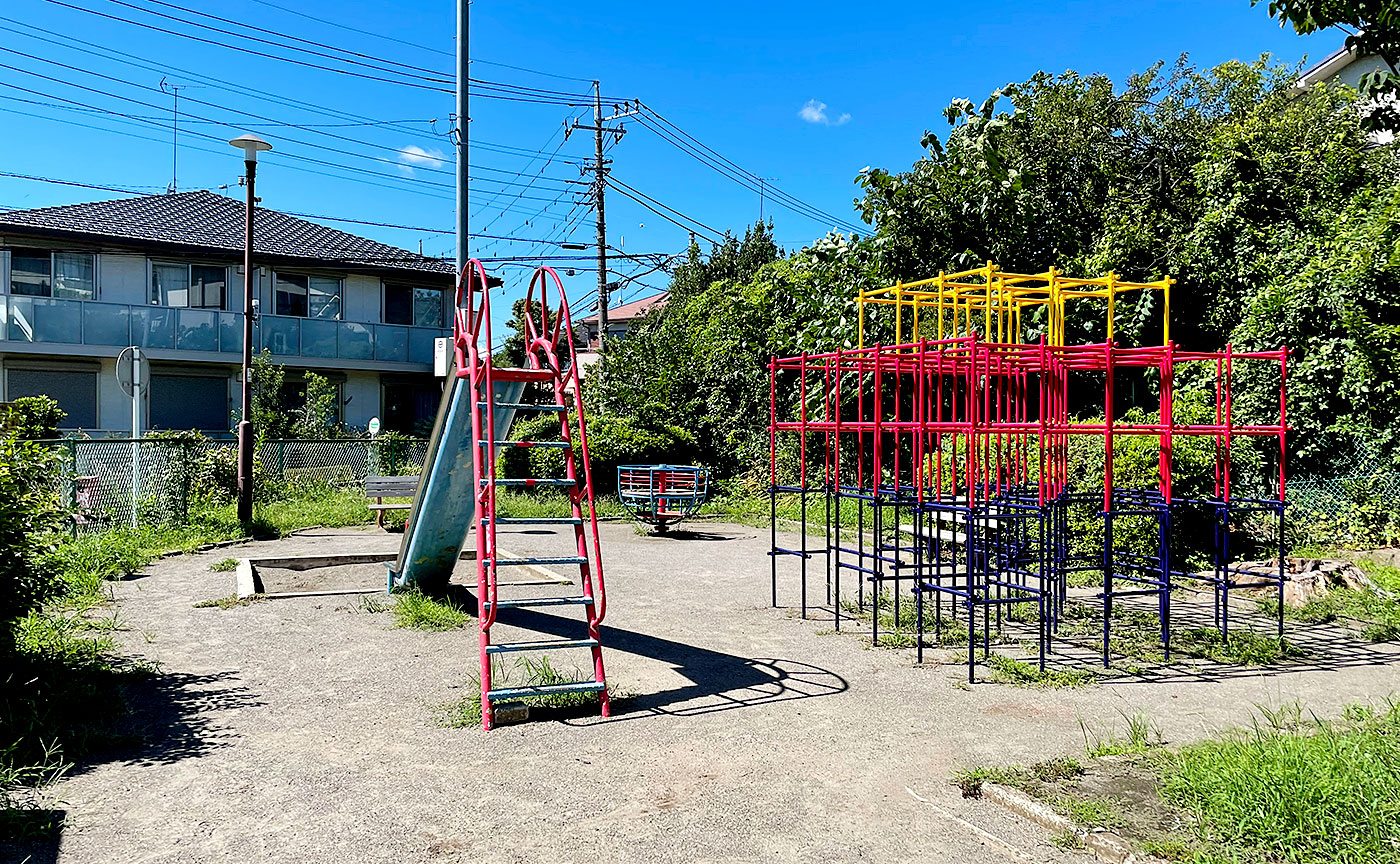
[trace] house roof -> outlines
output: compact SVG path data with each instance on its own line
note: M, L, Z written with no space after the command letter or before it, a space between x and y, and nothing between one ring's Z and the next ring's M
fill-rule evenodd
M0 213L0 232L13 231L88 240L127 241L143 245L175 246L190 251L244 252L245 202L204 190L21 210ZM425 256L269 209L259 207L255 219L254 255L267 259L296 260L353 269L380 269L452 275L457 271L452 262Z
M1301 73L1294 85L1295 89L1301 91L1309 90L1314 85L1320 82L1328 80L1357 59L1356 53L1344 45L1330 54Z
M622 321L629 321L665 304L669 297L669 292L662 292L652 296L615 307L609 308L608 315L610 325ZM597 313L584 319L584 323L595 323L599 320Z

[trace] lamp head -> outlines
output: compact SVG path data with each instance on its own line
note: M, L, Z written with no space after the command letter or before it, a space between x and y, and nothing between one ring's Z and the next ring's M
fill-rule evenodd
M245 161L256 162L258 152L272 150L272 145L258 136L251 134L245 134L231 140L230 145L236 148L243 149L245 153Z

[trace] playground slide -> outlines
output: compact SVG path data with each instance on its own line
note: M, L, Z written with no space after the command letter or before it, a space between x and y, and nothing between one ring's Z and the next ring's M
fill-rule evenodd
M428 591L439 590L446 586L464 545L475 514L477 484L473 469L471 430L471 387L466 379L457 377L453 368L429 441L421 479L409 513L398 559L389 567L388 588L417 587ZM523 395L524 382L496 382L495 403L518 403ZM497 407L493 413L498 438L506 438L517 409Z

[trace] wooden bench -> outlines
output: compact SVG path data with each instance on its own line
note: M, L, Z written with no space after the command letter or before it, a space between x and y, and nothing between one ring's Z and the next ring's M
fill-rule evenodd
M384 498L405 497L411 498L415 495L420 478L416 476L368 476L365 481L366 498L375 498L376 503L369 505L369 509L376 511L376 522L379 527L383 527L384 513L391 510L410 510L411 504L384 504Z

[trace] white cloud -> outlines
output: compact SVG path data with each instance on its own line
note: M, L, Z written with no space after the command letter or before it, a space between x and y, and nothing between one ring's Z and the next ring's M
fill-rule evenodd
M851 120L850 113L843 113L834 118L827 114L827 104L811 98L798 112L799 117L809 123L830 126L836 126L843 125Z
M411 176L414 172L414 166L433 168L442 168L446 163L446 154L437 149L426 150L416 145L407 145L398 151L403 173Z

